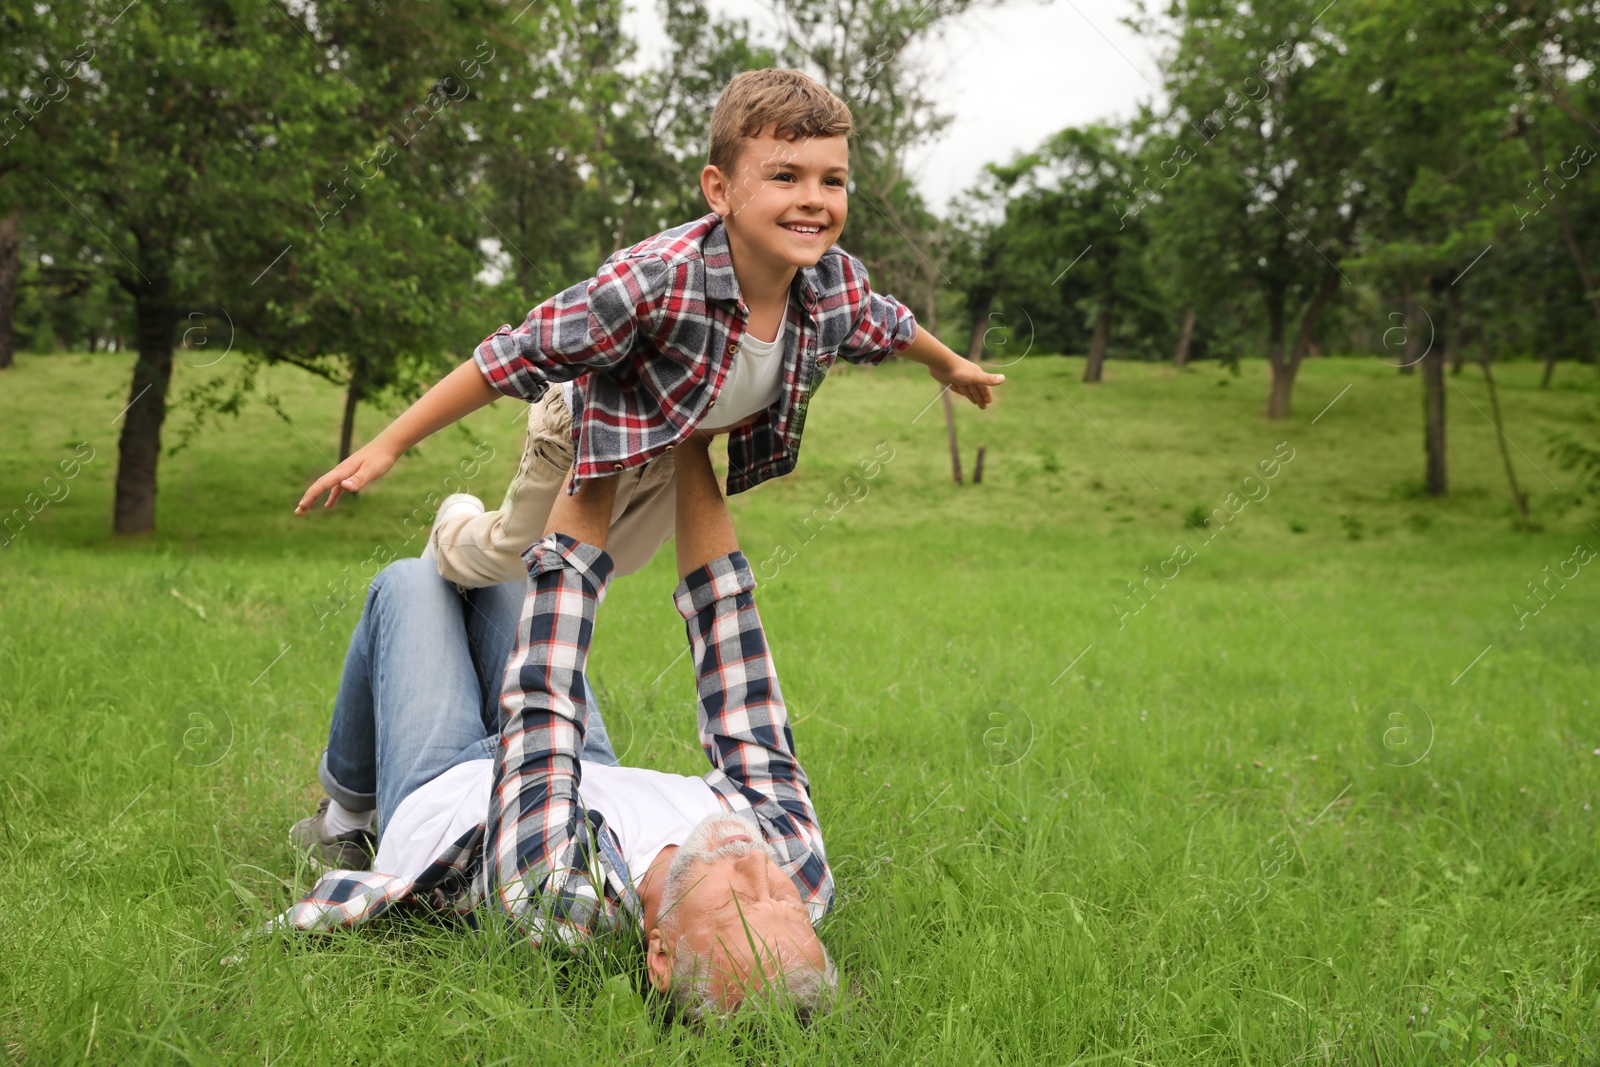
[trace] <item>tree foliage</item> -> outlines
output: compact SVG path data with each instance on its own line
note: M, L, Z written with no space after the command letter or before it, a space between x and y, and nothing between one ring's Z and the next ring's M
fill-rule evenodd
M1266 358L1272 370L1266 415L1288 416L1301 363L1333 348L1370 352L1418 378L1424 396L1426 484L1446 491L1446 376L1465 362L1529 354L1544 360L1547 385L1563 361L1594 361L1600 340L1600 0L1492 0L1459 8L1416 0L1161 0L1133 22L1159 46L1163 96L1125 122L1065 128L1014 159L994 162L941 219L917 192L906 163L945 128L922 49L966 13L1001 0L768 0L776 32L713 14L706 0L659 0L664 34L644 48L625 32L623 0L556 0L530 5L369 0L349 5L140 2L119 11L70 0L3 8L0 38L0 370L12 347L122 346L138 350L121 429L115 528L126 533L151 529L173 360L204 366L223 350L251 364L227 386L196 384L172 398L190 413L176 444L245 403L264 402L256 367L287 362L346 388L343 427L301 427L331 452L350 448L360 404L402 400L534 303L589 274L608 253L705 211L697 188L710 110L736 72L780 62L810 71L850 103L855 119L847 245L934 330L941 310L964 309L969 357L1011 360L1025 353L1087 353L1085 379L1097 382L1106 358Z

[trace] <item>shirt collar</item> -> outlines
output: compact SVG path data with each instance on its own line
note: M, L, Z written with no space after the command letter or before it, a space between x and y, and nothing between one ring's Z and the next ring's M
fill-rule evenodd
M703 242L701 256L706 272L705 290L707 299L729 301L744 310L743 303L733 266L727 231L720 218L713 214L707 218L716 220ZM802 306L811 314L815 315L816 301L815 268L800 268L791 289L800 297Z
M733 267L727 231L719 218L713 215L716 221L703 241L701 255L706 271L706 296L710 299L741 303L738 283Z

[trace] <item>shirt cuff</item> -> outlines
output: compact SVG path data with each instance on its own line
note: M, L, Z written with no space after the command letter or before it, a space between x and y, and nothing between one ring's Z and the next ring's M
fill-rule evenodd
M674 594L674 602L680 614L687 620L722 599L753 590L756 586L756 580L742 551L736 550L693 571L681 581Z
M918 331L918 326L913 313L901 304L901 310L905 313L900 316L891 335L891 349L893 353L898 353L909 347L914 341Z
M552 533L522 552L522 558L527 566L530 579L534 579L542 574L569 568L585 579L598 592L604 592L614 571L614 561L605 550L560 533Z
M486 382L502 394L512 398L532 402L541 398L548 387L548 381L516 352L512 328L506 323L481 343L474 351L473 359Z

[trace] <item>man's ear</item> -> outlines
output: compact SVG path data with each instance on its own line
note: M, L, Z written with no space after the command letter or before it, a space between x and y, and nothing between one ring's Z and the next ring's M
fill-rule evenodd
M732 211L731 195L732 187L730 179L716 166L708 164L701 171L701 186L703 194L711 210L720 216L727 217Z
M647 943L647 968L649 980L653 988L659 993L666 993L671 983L674 960L674 951L668 946L659 926L650 932Z

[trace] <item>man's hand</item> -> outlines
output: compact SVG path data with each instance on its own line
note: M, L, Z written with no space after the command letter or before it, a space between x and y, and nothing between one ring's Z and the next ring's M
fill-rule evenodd
M330 471L317 480L306 492L295 508L295 515L304 515L324 491L329 493L325 508L331 508L343 493L359 491L387 473L395 463L396 456L384 448L379 441L374 441L356 451Z
M1005 382L1005 376L984 371L979 365L960 356L919 326L917 334L911 345L901 352L902 356L925 365L933 378L981 408L986 408L994 401L991 387Z

